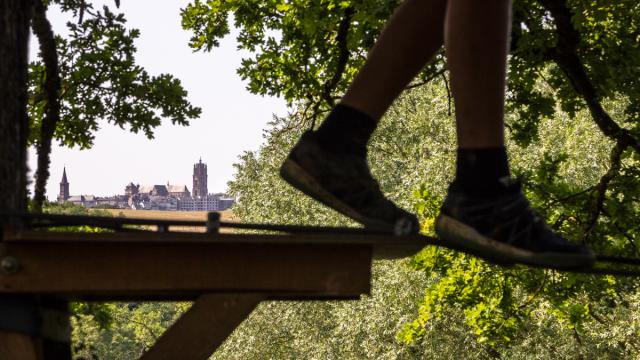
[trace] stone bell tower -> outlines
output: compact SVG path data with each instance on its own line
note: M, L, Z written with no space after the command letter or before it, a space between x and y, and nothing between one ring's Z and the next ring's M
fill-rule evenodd
M207 165L200 159L198 163L194 164L193 177L193 185L192 192L193 198L199 198L206 197L208 193L207 184Z

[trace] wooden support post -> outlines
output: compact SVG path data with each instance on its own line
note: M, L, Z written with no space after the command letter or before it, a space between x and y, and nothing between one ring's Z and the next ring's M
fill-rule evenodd
M53 297L1 295L0 300L0 359L12 360L35 359L39 360L46 359L71 359L69 315L66 299Z
M210 212L207 214L206 231L208 233L212 233L210 234L219 233L220 229L220 220L221 216L219 212Z
M0 332L0 359L13 360L36 360L43 359L41 352L41 348L36 340L29 335L12 332Z
M253 310L263 298L260 294L206 294L199 297L189 310L171 327L163 334L149 351L141 357L141 360L170 360L174 359L197 360L205 360L215 351L234 330Z

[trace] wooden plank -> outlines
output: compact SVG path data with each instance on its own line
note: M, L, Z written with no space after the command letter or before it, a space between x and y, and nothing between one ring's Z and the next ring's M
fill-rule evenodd
M425 246L432 242L437 242L437 239L421 235L405 236L400 236L376 234L315 234L311 233L289 234L239 234L235 233L219 234L172 232L159 233L150 231L131 233L108 232L92 233L22 230L6 230L3 234L3 241L9 242L14 241L35 241L39 242L50 241L83 241L142 242L146 243L175 241L186 242L209 242L238 244L243 243L247 244L264 243L272 244L276 243L291 244L326 244L388 246Z
M0 262L10 256L18 262L18 272L0 275L0 293L59 294L69 298L94 300L115 299L159 299L192 299L199 294L214 292L247 292L271 294L271 298L355 298L370 291L371 246L361 245L286 243L238 243L210 241L132 241L38 241L26 240L0 242Z
M158 233L150 232L128 233L106 233L50 232L43 231L22 230L18 231L7 231L2 235L5 242L21 241L28 242L52 242L81 241L124 242L138 242L149 243L154 242L209 243L213 241L219 244L277 244L362 245L372 246L377 258L394 258L410 256L430 244L442 246L449 246L438 239L421 235L407 236L401 236L370 234L265 234L223 234L187 233Z
M261 295L253 294L206 294L199 297L189 310L171 327L163 334L149 351L141 357L141 360L168 360L177 359L194 360L207 359L224 341L233 331L251 312L259 303L263 299Z

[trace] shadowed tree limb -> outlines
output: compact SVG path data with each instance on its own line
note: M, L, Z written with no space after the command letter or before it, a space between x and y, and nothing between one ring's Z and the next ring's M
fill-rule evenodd
M596 195L592 211L586 223L586 227L582 237L584 242L594 229L598 219L604 210L604 203L607 190L611 181L619 171L621 164L621 155L626 148L630 147L640 154L640 141L630 131L619 126L604 109L600 101L600 97L577 53L581 39L579 31L571 24L573 15L565 1L551 0L538 0L552 16L557 37L557 45L547 50L545 56L556 63L565 74L574 90L582 97L586 104L594 121L603 134L616 142L611 152L610 163L610 168L601 178L595 189Z
M595 189L596 193L596 199L595 199L592 212L583 235L583 240L586 240L594 228L600 215L604 212L604 203L607 190L611 181L620 170L621 162L621 156L623 152L628 146L617 143L613 148L611 152L609 169L601 178Z
M34 6L34 13L32 23L33 30L39 41L40 47L40 54L45 66L44 88L45 92L45 116L43 117L39 139L37 143L37 169L35 177L34 204L33 210L37 213L41 212L45 197L46 184L50 174L49 172L51 145L52 140L57 124L60 119L60 79L57 54L55 40L51 25L46 16L46 7L41 0L36 0Z
M349 59L350 53L348 46L347 40L352 17L354 12L353 8L350 7L345 9L344 16L339 25L336 37L338 56L336 70L333 76L323 86L323 91L321 95L322 99L330 106L332 107L336 104L331 94L341 80Z
M313 95L308 96L309 102L303 113L306 115L309 107L312 106L311 122L310 129L315 128L316 118L323 112L319 109L323 100L331 108L335 106L335 99L332 94L339 82L341 80L349 60L350 54L348 47L348 35L352 19L354 12L353 8L349 7L344 10L344 16L340 22L335 39L336 39L338 55L336 70L332 77L325 82L322 86L322 90L319 101L313 101Z
M640 140L636 138L627 130L619 126L604 109L600 102L600 98L587 74L585 67L577 55L577 51L580 40L580 34L572 25L571 20L573 15L567 6L566 1L550 0L538 0L551 14L556 28L556 33L558 38L557 45L553 48L548 49L545 55L556 63L566 75L575 91L584 99L596 124L605 135L623 146L631 146L636 152L640 153Z
M407 90L423 86L429 83L434 79L437 77L442 76L445 74L448 69L445 67L433 73L428 76L423 80L419 82L414 83L410 83L410 84L406 86L404 90Z

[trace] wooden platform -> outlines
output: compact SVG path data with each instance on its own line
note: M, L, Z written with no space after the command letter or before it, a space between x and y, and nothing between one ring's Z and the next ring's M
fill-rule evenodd
M0 245L0 295L44 295L61 296L70 300L113 300L130 301L153 300L195 300L193 307L170 329L162 336L154 348L144 355L143 359L206 359L262 300L306 299L356 299L370 292L371 262L374 257L391 258L411 255L436 240L419 236L405 236L401 237L365 234L301 234L287 235L147 232L131 233L74 233L26 230L5 231Z

